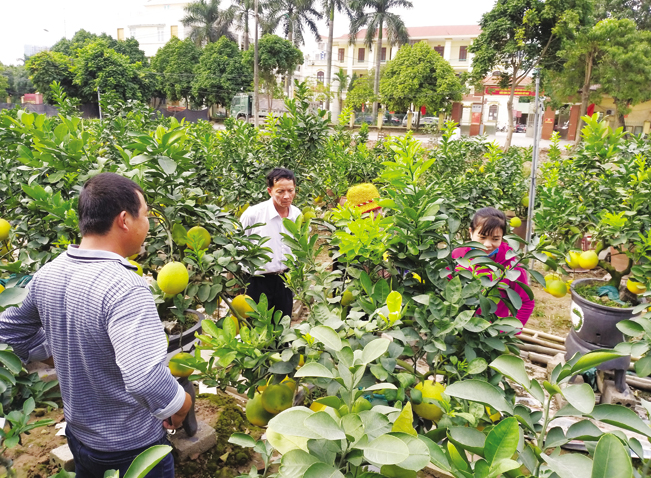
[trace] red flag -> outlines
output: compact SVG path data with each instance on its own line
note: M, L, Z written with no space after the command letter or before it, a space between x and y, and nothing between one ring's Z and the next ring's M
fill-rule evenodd
M588 106L586 114L589 116L592 116L594 113L595 108L595 104L593 103Z

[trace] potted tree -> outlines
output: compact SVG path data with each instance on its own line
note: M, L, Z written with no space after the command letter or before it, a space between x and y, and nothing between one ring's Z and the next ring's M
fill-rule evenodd
M564 262L571 269L592 269L599 266L611 276L602 280L582 279L571 282L573 328L568 339L568 352L595 348L599 346L611 347L624 340L615 324L636 315L635 306L640 303L639 293L643 291L644 271L638 268L625 284L622 279L633 272L633 268L649 250L647 235L651 202L651 191L648 186L651 170L635 141L626 141L622 128L613 130L596 116L582 118L586 124L582 132L583 140L578 150L569 158L561 159L556 142L549 153L553 160L543 163L534 219L537 231L545 234L548 240L566 254ZM618 268L606 259L608 250L613 250L627 259L623 268ZM576 250L577 246L586 236L591 236L591 249L583 252ZM613 363L607 362L602 368L613 368ZM556 262L550 258L549 263L556 267Z

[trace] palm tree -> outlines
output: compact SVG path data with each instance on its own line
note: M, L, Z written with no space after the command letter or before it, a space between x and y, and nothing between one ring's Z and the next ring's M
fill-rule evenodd
M235 10L235 21L238 30L243 32L244 36L243 50L249 50L249 41L250 33L249 22L251 18L255 16L255 0L233 0L234 4L233 6ZM262 12L261 5L258 8L258 13Z
M332 67L332 51L334 27L334 19L335 11L346 13L352 21L352 12L350 8L351 0L321 0L323 13L327 20L329 28L328 38L326 50L326 67L325 84L326 88L329 86L331 77ZM326 101L326 110L329 110L330 104L329 97Z
M339 111L340 113L342 109L343 99L342 100L343 93L346 89L348 82L348 76L341 67L338 72L334 74L335 78L335 81L338 81L338 88L337 92L338 96Z
M353 7L355 11L355 18L351 21L350 32L350 43L354 45L358 33L365 25L367 29L364 41L365 46L370 49L377 33L377 42L375 56L375 70L374 93L377 98L379 91L379 87L382 45L385 26L389 45L402 45L409 41L407 29L402 19L397 15L389 11L395 7L414 8L411 0L354 0ZM373 102L373 115L377 115L378 103Z
M232 6L220 11L221 0L199 0L184 7L186 15L181 21L183 25L192 27L190 37L196 44L200 46L207 43L215 42L223 36L227 37L229 40L236 41L235 37L229 30L233 24L235 16L235 8Z
M263 34L268 33L272 33L280 26L284 33L285 38L298 47L305 44L305 35L308 29L313 34L318 43L321 39L316 23L315 22L323 17L314 7L315 0L269 0L267 4L268 11L263 26ZM291 71L287 77L285 87L287 96L289 94L289 87L291 79Z

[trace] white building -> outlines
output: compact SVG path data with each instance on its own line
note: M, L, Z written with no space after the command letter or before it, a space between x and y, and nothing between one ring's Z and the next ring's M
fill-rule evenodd
M119 41L129 38L135 38L140 43L140 49L144 51L147 57L153 57L160 47L164 46L172 37L177 37L182 40L188 36L190 29L183 26L181 20L185 15L184 7L190 2L186 0L148 0L129 17L125 23L117 29L117 37Z

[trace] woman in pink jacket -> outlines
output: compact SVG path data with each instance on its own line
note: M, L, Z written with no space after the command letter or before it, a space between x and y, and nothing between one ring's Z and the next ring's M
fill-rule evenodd
M509 267L516 262L516 258L506 259L507 253L512 250L510 246L502 240L507 228L507 221L504 213L492 207L479 209L475 214L469 229L471 240L482 244L488 256L501 265ZM501 280L519 294L522 304L515 317L525 325L533 311L535 303L533 298L530 299L528 295L520 285L508 279ZM510 311L504 302L500 301L497 306L496 315L500 317L511 316ZM456 259L464 256L472 248L467 247L455 249L452 254L452 258ZM519 281L529 286L527 276L524 269L517 266L514 269L520 272ZM501 296L506 299L507 295L504 290L500 290ZM490 272L490 269L486 268L478 272Z

